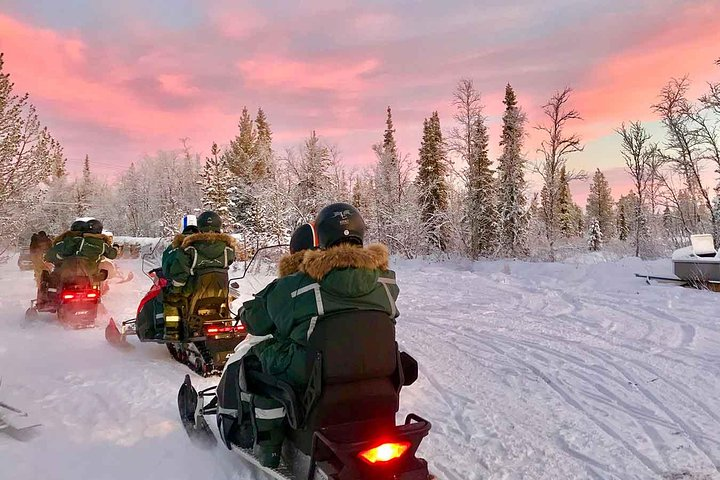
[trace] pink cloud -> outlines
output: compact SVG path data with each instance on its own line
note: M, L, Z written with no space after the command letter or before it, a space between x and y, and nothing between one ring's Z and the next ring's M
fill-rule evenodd
M162 74L158 76L158 80L164 89L166 91L171 94L181 96L188 96L201 91L196 86L190 85L187 75L177 74Z
M305 90L322 90L333 91L343 95L347 92L357 93L367 89L368 82L364 76L376 70L381 63L376 59L366 59L344 64L331 60L316 60L303 62L277 56L264 56L239 62L238 67L248 85L254 89L279 88L286 92L297 92Z
M626 120L655 118L650 107L657 99L660 89L672 78L687 75L696 80L707 79L716 69L712 62L720 55L717 48L720 43L720 3L714 2L689 7L677 13L659 29L625 49L603 60L587 73L587 81L579 86L575 100L583 116L594 123L610 121L616 123ZM698 83L698 89L704 86Z
M269 22L267 18L257 10L248 5L243 5L242 9L238 9L237 2L228 1L217 2L209 12L213 25L218 29L221 35L227 38L236 40L248 38L251 35L268 26Z

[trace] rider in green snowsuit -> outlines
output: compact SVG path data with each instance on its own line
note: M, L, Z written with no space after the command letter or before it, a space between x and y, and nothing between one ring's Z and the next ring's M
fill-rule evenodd
M315 224L320 250L306 250L296 273L277 279L256 295L254 299L245 303L240 314L241 320L251 335L272 335L274 339L255 345L251 351L258 357L263 371L291 384L299 393L303 393L308 381L306 348L318 318L336 312L358 310L375 310L385 312L393 318L399 316L395 302L399 292L393 271L389 270L389 255L386 247L378 244L363 247L364 222L359 212L351 205L339 203L326 207L319 213ZM256 454L265 466L276 466L279 459L283 436L282 424L284 413L279 402L264 398L263 409L267 412L283 412L270 419L266 413L257 421L258 439L256 443ZM258 402L256 397L256 419L258 415Z
M198 233L200 232L197 226L197 222L194 215L186 215L183 219L182 224L183 228L181 233L175 235L170 245L163 251L161 263L161 269L165 278L167 278L171 267L176 261L182 250L181 249L183 242L187 236Z
M184 236L178 247L167 252L167 256L163 262L163 272L169 283L165 297L165 323L166 339L173 340L178 338L180 315L179 307L195 290L195 277L204 270L217 268L226 269L235 261L235 240L229 235L221 233L222 223L220 217L213 212L209 211L201 214L197 219L199 232Z
M63 265L68 259L73 258L81 260L80 266L84 274L92 276L98 273L100 261L104 258L115 259L118 254L117 248L112 245L110 237L102 234L102 223L95 219L74 222L70 230L58 236L54 241L52 246L45 254L44 259L55 266L55 271L62 275Z

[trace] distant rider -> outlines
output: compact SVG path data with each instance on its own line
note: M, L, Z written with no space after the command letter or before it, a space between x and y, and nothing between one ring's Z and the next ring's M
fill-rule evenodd
M52 240L45 231L40 231L37 233L32 235L30 244L29 251L33 265L36 283L39 287L43 271L49 269L43 258L45 254L52 246Z
M195 285L192 279L204 270L217 268L228 269L235 260L235 240L229 235L221 232L222 228L222 221L219 215L211 211L206 211L197 217L197 227L200 233L194 233L185 236L176 251L168 251L168 256L163 263L163 272L169 282L165 299L165 340L177 340L179 336L179 325L181 314L179 306L182 304L181 299L187 299L192 295Z
M198 233L200 232L197 223L197 219L195 215L185 215L181 222L181 233L175 235L170 245L163 251L161 263L161 270L163 278L168 278L170 266L176 261L177 257L180 253L183 242L187 236Z
M65 261L72 258L80 260L85 275L92 276L98 273L98 266L103 258L115 259L119 251L112 244L110 238L102 234L103 226L99 220L92 218L85 220L77 220L71 225L71 229L58 236L54 241L52 246L46 253L44 259L55 266L55 270L61 270Z

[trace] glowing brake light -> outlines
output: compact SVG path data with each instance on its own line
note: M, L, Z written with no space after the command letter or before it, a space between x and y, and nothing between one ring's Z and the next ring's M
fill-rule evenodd
M410 448L410 442L400 442L398 443L385 443L370 449L358 453L358 456L370 464L382 463L391 461L400 457Z
M76 291L64 291L62 294L62 300L69 300L87 298L91 299L98 298L99 294L96 290L80 290Z
M209 326L205 327L205 333L208 335L220 334L225 333L241 332L245 330L244 325L240 325L236 326L225 326L219 327Z

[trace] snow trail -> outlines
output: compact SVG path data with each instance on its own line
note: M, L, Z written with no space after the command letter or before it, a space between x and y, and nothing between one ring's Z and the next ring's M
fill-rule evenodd
M420 361L420 380L403 393L401 413L413 411L433 421L433 429L420 450L440 480L506 479L720 479L720 327L717 323L719 294L676 287L647 286L632 273L667 269L670 263L625 259L614 262L582 265L511 262L447 262L395 261L400 288L398 342ZM0 375L3 379L0 399L29 411L43 426L25 443L0 435L0 479L115 479L164 477L230 480L261 479L261 475L222 448L203 451L191 445L179 423L175 395L188 369L172 361L164 346L143 344L125 353L106 344L102 329L66 331L51 320L27 325L22 316L35 292L31 272L17 272L12 262L0 266ZM111 314L118 322L134 316L136 305L149 286L136 261L119 261L121 269L135 271L134 281L112 287L103 300L108 315L97 321L102 328ZM257 277L241 283L244 294L261 288L268 277ZM218 379L192 376L198 387L214 385Z

